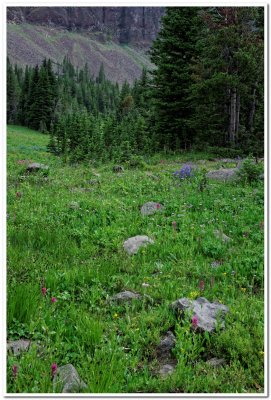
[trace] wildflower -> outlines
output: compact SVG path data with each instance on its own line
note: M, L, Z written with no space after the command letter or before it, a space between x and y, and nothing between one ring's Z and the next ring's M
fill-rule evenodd
M12 373L14 378L16 378L18 373L18 367L15 363L12 367Z
M115 319L117 319L119 315L116 313L113 315L114 320Z
M143 282L142 285L144 287L149 287L150 285L150 284Z
M52 378L53 377L57 374L57 364L55 363L53 363L51 367Z
M161 204L157 203L156 206L157 209L160 209L161 208Z
M198 318L195 314L192 318L192 324L193 328L197 328L198 324Z
M176 231L177 231L177 223L178 222L174 221L172 223L173 230Z
M42 290L42 295L45 296L46 296L47 288L43 287L42 286L41 292Z
M223 275L226 276L227 274L228 273L224 272Z
M176 177L180 179L184 179L190 177L192 174L192 170L191 166L187 165L185 165L178 171L176 171L172 174Z
M205 286L204 281L205 280L200 280L199 285L199 289L203 291Z
M51 300L52 303L54 303L58 300L54 297L52 297Z
M22 194L21 192L16 192L16 197L19 198L23 195Z
M246 292L246 288L241 288L241 290L244 294Z
M197 291L192 291L191 293L190 291L189 298L194 299L196 298L201 294Z
M259 351L259 353L260 355L264 356L264 351Z

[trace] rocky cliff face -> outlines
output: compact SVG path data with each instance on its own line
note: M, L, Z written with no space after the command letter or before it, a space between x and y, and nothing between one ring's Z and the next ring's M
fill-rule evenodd
M164 8L160 7L8 7L7 12L7 21L10 23L27 23L46 26L63 28L70 31L85 32L90 32L99 34L99 40L106 40L110 39L118 43L123 44L135 45L142 47L148 47L158 34L160 27L160 21L161 17L164 13Z

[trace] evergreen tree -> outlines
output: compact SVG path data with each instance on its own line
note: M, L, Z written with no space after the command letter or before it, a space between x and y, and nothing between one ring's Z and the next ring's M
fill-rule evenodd
M151 61L158 67L152 72L153 78L153 83L152 95L154 99L154 104L156 128L161 145L166 148L174 149L180 147L186 147L192 140L187 124L190 114L189 104L187 99L191 82L190 69L190 62L194 54L196 41L201 26L198 16L198 9L194 7L175 7L173 8L167 8L166 14L162 20L162 29L153 44L151 51Z

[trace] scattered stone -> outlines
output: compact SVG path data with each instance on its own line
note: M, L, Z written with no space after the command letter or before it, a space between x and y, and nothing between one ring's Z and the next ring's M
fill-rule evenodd
M160 359L161 358L167 358L171 356L171 352L172 348L174 348L176 340L176 338L174 334L170 331L168 331L164 337L161 340L158 346L157 347L157 353Z
M54 378L53 383L54 392L56 388L59 385L63 386L62 391L62 393L77 393L81 391L82 390L87 388L87 385L81 380L77 371L73 365L72 364L68 364L58 368L57 373Z
M119 302L129 302L135 299L141 299L141 295L140 294L129 291L124 291L117 294L112 297L111 296L111 300Z
M150 284L143 282L142 285L142 287L149 287L150 285Z
M123 167L119 165L115 165L114 167L113 165L113 172L118 173L124 172L124 168Z
M159 176L155 175L151 172L147 171L146 174L146 176L153 179L154 180L158 180L161 178Z
M75 201L71 201L73 202L70 202L69 207L72 209L79 209L80 207L79 203Z
M125 241L123 245L125 247L124 248L129 255L133 255L136 254L140 247L145 246L148 244L152 244L155 242L147 236L145 235L138 235L133 237L132 237Z
M226 158L215 158L214 161L216 162L231 163L237 163L241 160L236 159Z
M217 358L214 358L207 360L206 364L211 365L209 366L216 367L214 368L221 367L224 363L225 365L225 359L223 358L219 359Z
M181 298L174 302L171 306L174 311L178 313L179 316L183 317L185 312L185 311L190 312L195 316L197 320L197 324L191 324L191 328L197 330L205 332L212 332L216 329L217 325L217 319L219 316L219 323L222 329L226 326L223 319L228 310L226 306L217 302L211 303L205 297L200 297L195 300L191 300L187 298Z
M151 215L157 212L162 211L163 207L160 203L152 202L146 202L141 208L141 214L145 216Z
M37 172L41 170L43 171L47 171L49 170L49 166L43 164L37 163L32 163L28 165L26 171L31 173L33 172Z
M100 184L100 181L97 179L92 179L87 182L89 185L93 185Z
M226 169L222 168L222 169L210 171L206 174L206 177L212 180L227 181L232 181L238 178L238 173L237 175L238 169L239 168L230 168Z
M8 341L7 344L7 349L8 353L9 351L13 353L14 355L18 355L23 351L28 351L30 347L32 341L24 339L19 339L21 340L12 341Z
M162 378L166 378L167 376L172 374L173 373L175 369L175 365L173 364L164 364L166 365L162 365L159 370L159 374L161 377Z
M221 261L214 261L211 263L211 267L213 268L216 268L223 264Z
M231 238L226 235L221 231L217 230L215 230L214 233L215 237L222 240L225 243L227 243L231 241Z

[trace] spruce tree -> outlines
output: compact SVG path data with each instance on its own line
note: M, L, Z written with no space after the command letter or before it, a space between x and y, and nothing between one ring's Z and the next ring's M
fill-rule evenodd
M190 116L190 112L188 100L188 94L191 83L190 68L190 61L194 54L197 35L199 33L200 25L198 17L198 9L194 7L168 7L165 15L162 20L162 28L151 49L151 61L158 67L152 72L153 78L153 83L152 95L154 99L154 113L156 129L161 146L172 149L180 147L185 148L192 140L191 135L187 125L187 121Z

